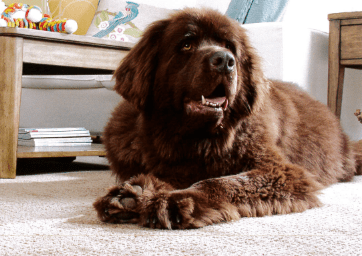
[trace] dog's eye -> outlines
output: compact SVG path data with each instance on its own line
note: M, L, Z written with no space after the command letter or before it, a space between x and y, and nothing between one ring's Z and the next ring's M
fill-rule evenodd
M187 51L191 50L192 48L192 44L189 42L185 42L183 45L182 50Z
M228 42L225 44L225 48L229 50L235 54L236 51L235 46L234 44Z
M226 43L225 46L226 49L232 50L233 49L233 45L230 43Z

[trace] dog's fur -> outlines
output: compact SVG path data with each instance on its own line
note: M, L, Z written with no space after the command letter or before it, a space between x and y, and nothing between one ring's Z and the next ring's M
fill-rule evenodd
M164 20L156 22L149 27L140 41L125 58L115 73L116 84L115 90L126 99L116 109L105 130L104 141L111 167L121 184L110 189L108 194L94 203L100 219L105 222L120 223L134 223L153 228L184 229L201 227L207 225L246 217L299 212L322 205L317 197L319 189L339 181L349 181L356 173L355 154L346 135L342 131L338 120L327 107L313 99L293 85L265 79L261 70L259 60L244 31L238 23L212 10L185 9ZM209 106L201 101L202 95L217 106Z

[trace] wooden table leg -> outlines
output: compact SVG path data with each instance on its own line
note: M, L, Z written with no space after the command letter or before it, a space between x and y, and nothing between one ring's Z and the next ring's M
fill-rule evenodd
M343 92L344 74L345 68L342 66L336 68L331 71L332 75L329 75L329 79L330 79L328 87L328 105L332 111L339 119L341 115L342 101Z
M0 37L0 178L15 178L16 174L17 148L17 144L19 124L22 79L23 59L23 38L7 37Z
M328 105L332 111L339 119L341 114L342 98L343 90L344 74L345 68L340 63L340 52L341 54L340 47L341 43L340 36L340 20L331 20L330 23L329 46L329 55L328 78Z

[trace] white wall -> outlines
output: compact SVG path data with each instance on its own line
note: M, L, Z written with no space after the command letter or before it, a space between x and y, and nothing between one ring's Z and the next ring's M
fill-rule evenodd
M229 5L230 1L231 0L138 0L135 2L140 3L142 3L155 6L160 7L171 9L181 9L185 7L208 7L219 10L220 12L225 13Z
M291 0L288 4L286 11L283 18L283 22L290 22L303 24L305 26L327 32L329 31L329 27L328 14L333 13L343 12L362 11L362 0Z

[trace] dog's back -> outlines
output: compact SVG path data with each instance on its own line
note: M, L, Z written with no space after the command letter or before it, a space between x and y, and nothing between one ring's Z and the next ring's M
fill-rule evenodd
M318 181L324 185L328 185L340 181L348 181L356 174L355 150L359 149L355 145L352 149L348 138L342 130L339 121L325 105L313 99L305 92L291 84L273 81L271 87L269 104L265 105L261 114L266 122L274 123L274 125L270 125L269 136L274 142L283 152L287 159L293 163L303 166L316 177ZM359 156L362 161L362 153Z

